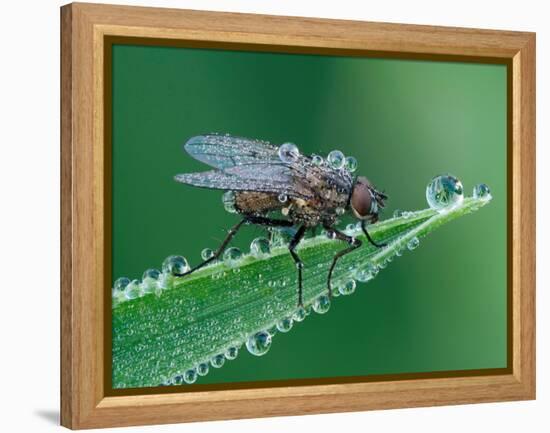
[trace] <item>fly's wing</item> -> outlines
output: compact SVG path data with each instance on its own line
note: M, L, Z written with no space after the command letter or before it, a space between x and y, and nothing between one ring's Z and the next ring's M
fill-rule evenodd
M184 146L185 150L194 158L218 169L199 173L175 175L175 180L179 182L205 188L241 191L251 191L268 192L287 195L291 197L306 199L317 197L322 198L322 193L332 188L337 190L348 191L351 187L351 175L345 171L332 169L328 166L317 166L313 164L311 158L301 155L295 160L290 162L283 162L278 156L278 148L265 141L244 138L227 135L208 134L191 138Z
M270 164L262 163L260 164L251 164L232 167L222 170L212 170L204 172L185 174L179 174L175 176L175 180L179 182L205 188L216 189L240 191L249 191L268 192L306 198L308 197L296 190L292 171L288 166L281 164Z
M225 169L239 165L278 162L280 162L278 155L278 148L265 141L227 135L213 134L194 136L185 143L184 148L192 157L206 164L219 169Z

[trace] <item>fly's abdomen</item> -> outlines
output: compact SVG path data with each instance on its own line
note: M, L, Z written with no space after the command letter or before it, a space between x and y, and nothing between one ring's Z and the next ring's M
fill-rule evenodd
M236 192L235 197L235 207L240 213L247 214L262 214L282 208L282 204L279 200L276 194L248 191Z

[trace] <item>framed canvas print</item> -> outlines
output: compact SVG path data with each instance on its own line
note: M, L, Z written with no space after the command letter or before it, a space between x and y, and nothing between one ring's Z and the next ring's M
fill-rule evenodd
M61 156L62 165L61 402L62 425L73 429L530 399L535 396L535 35L527 33L72 3L61 8L62 93Z

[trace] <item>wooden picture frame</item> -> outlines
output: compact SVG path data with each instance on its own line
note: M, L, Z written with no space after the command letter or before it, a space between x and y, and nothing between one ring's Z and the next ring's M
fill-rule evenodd
M256 15L74 3L61 7L61 400L61 424L72 429L320 413L534 399L535 395L535 34L531 33ZM104 181L110 158L104 149L106 116L104 70L106 39L118 37L134 37L195 43L236 44L259 50L277 49L286 52L331 52L338 50L355 55L399 56L419 58L479 59L509 65L509 119L508 132L511 149L509 272L510 289L509 304L510 368L501 374L446 377L408 378L370 382L209 391L186 393L112 396L104 389L106 342L104 325L106 316L105 277L108 266L105 251L110 239L105 220L110 210L108 185Z

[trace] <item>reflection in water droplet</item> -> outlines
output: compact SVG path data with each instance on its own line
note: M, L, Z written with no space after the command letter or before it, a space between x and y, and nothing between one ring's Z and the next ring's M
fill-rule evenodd
M184 257L180 256L173 255L166 258L162 265L162 271L167 274L173 275L180 274L187 272L190 268L187 261Z
M352 279L341 285L338 287L338 291L343 295L350 295L355 292L356 286L356 281Z
M253 240L250 246L250 252L255 258L259 259L267 257L270 253L270 243L268 239L259 237Z
M313 305L313 309L316 313L321 314L323 314L329 311L331 303L329 297L325 295L321 295L314 301Z
M198 365L196 370L198 375L202 376L206 376L207 375L209 371L209 367L208 363L202 363Z
M203 260L207 260L214 256L214 252L212 249L208 248L204 248L201 253L201 257Z
M276 326L278 330L279 331L283 333L289 332L292 328L293 324L293 319L289 317L282 320L278 322Z
M292 143L284 143L279 147L278 152L279 157L282 162L287 163L291 163L297 160L300 154L298 149L296 145Z
M288 199L288 196L285 194L282 193L278 195L278 201L281 203L286 203Z
M231 247L227 249L226 249L223 255L223 260L226 265L227 266L231 268L237 266L242 256L242 252L237 248L235 247Z
M225 361L225 357L222 353L211 358L210 363L214 368L220 368L224 365Z
M141 296L141 294L140 281L136 279L132 281L126 287L124 291L124 293L127 299L134 299L140 296Z
M190 369L185 372L183 376L183 380L188 384L190 384L194 383L197 379L197 373L195 369Z
M238 348L236 347L231 347L227 349L225 353L225 358L228 360L233 360L237 358L238 354Z
M248 339L246 343L247 350L253 355L257 356L261 356L268 352L272 342L272 337L268 332L264 331L260 331L255 334Z
M232 191L227 191L223 194L222 198L222 202L226 211L230 213L236 213L237 211L235 205L236 196L234 192Z
M331 167L335 169L339 169L343 168L345 163L345 159L344 155L341 151L337 150L333 150L328 154L327 159L328 162Z
M453 207L460 205L463 201L463 186L459 179L451 175L440 175L433 178L428 185L426 189L426 198L431 208L440 212L444 211Z
M420 243L419 239L417 237L413 237L415 238L410 239L408 243L407 244L407 248L412 251L418 247Z
M352 173L356 171L357 169L358 164L356 158L353 157L353 156L349 156L345 158L345 162L344 165L347 170Z
M485 184L479 184L474 187L473 192L473 197L477 199L488 200L492 198L489 187Z
M171 385L179 385L183 384L183 375L178 375L174 377L170 383L167 384Z

